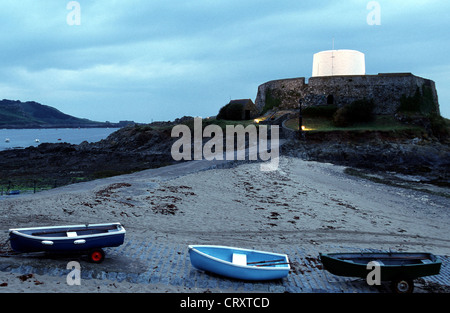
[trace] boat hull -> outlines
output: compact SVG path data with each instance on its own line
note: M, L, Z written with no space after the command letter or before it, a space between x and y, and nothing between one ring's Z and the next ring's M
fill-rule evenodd
M335 254L320 254L320 259L323 265L324 269L335 275L340 276L367 278L368 274L373 270L373 266L368 268L368 263L374 261L378 262L380 269L380 281L393 281L399 279L413 280L420 277L431 276L439 274L441 266L441 261L434 255L427 253L337 253Z
M287 255L267 252L228 247L220 246L189 246L189 251L191 263L197 269L227 277L237 279L253 281L260 281L280 279L286 277L289 273L290 269L289 260ZM233 254L246 255L246 264L257 262L260 265L250 265L234 264L232 261ZM277 259L278 262L269 262Z
M107 247L112 247L119 246L123 244L126 231L118 222L113 224L102 224L66 226L10 229L9 234L11 248L17 252L42 252L40 251L67 253L85 251Z

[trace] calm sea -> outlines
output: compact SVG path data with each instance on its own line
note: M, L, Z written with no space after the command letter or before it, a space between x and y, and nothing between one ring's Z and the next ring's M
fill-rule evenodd
M42 143L54 143L65 142L73 144L79 144L84 141L92 142L96 142L106 138L109 135L119 129L115 128L76 128L66 129L63 128L59 129L0 129L0 150L4 150L14 148L24 148L32 146L37 146Z

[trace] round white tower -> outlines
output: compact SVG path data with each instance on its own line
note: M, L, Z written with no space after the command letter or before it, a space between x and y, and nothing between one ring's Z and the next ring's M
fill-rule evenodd
M330 50L328 51L324 51L314 54L313 61L313 70L312 77L325 76L359 75L365 75L365 55L359 51L351 50Z

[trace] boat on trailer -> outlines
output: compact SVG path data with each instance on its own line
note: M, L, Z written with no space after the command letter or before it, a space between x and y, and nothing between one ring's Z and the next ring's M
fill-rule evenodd
M9 238L12 249L18 253L39 252L74 253L87 254L92 262L99 263L104 260L105 254L102 248L109 247L116 247L123 244L126 231L124 227L119 223L106 223L102 224L91 224L43 227L21 228L9 229Z
M380 281L390 281L393 289L396 293L409 293L413 292L414 286L413 280L421 277L437 275L440 273L441 263L438 257L430 253L387 252L362 252L360 253L336 253L324 254L320 253L319 256L325 270L335 275L340 276L366 278L373 269L373 266L368 266L369 262L372 265L378 265L380 270Z
M231 247L208 245L189 245L189 252L191 263L197 269L227 277L244 280L260 281L280 279L287 276L290 270L290 265L288 256L283 254Z

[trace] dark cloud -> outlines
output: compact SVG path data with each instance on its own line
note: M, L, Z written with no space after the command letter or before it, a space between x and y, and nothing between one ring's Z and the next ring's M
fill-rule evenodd
M132 119L141 122L173 119L185 114L202 116L213 115L231 98L255 98L258 85L268 80L290 77L311 76L312 55L318 51L331 49L334 37L335 48L360 50L366 54L367 72L373 74L380 72L410 72L435 80L438 86L442 112L446 117L450 116L447 70L450 66L447 55L449 20L447 16L449 5L440 1L379 1L381 8L381 26L369 26L366 21L368 1L270 1L266 0L192 1L143 1L79 0L81 7L81 26L69 26L66 22L68 1L57 0L47 1L3 1L0 5L0 21L2 45L0 63L0 98L33 100L54 106L70 114L100 120Z

